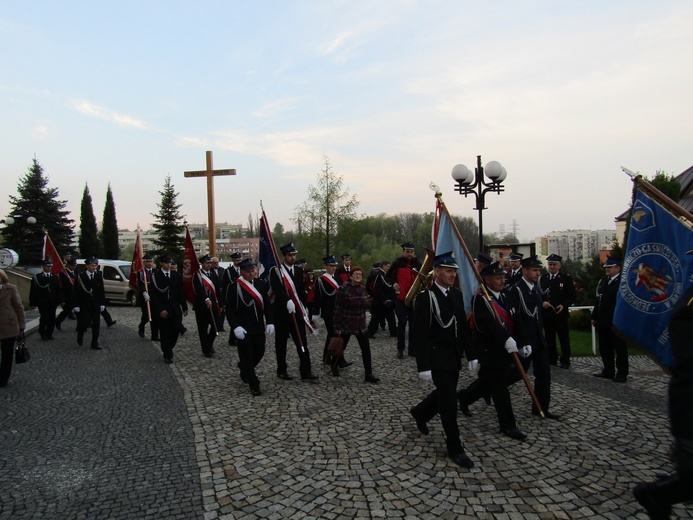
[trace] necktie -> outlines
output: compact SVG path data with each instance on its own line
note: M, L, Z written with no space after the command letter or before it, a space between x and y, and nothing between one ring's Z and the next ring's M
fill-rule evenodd
M167 272L165 274L167 278L170 278L170 274L171 273Z
M89 277L90 281L93 281L93 274L91 273L90 272Z

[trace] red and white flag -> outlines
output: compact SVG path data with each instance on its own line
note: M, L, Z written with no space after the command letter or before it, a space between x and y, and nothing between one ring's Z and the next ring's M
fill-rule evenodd
M143 270L143 263L142 259L143 255L143 251L140 232L138 228L137 235L133 255L129 277L129 284L132 289L138 291L139 289L137 281L137 273Z

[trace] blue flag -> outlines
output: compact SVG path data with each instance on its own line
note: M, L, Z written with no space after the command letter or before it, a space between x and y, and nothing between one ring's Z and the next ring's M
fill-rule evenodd
M641 179L636 179L636 194L630 216L630 226L613 324L621 336L645 349L660 363L667 368L671 367L673 356L667 328L672 308L693 281L693 262L684 255L693 248L693 231L678 218L687 213L670 200L665 205L657 199L664 196L647 185L644 192Z
M260 278L264 281L269 275L271 268L276 265L271 242L272 238L267 226L266 220L264 218L260 218L260 229L259 256L258 260L260 265L258 270Z
M450 218L447 211L442 211L438 228L435 249L436 256L437 255L452 251L459 267L458 274L460 285L463 295L464 307L467 314L471 312L471 303L473 295L479 287L478 280L474 271L474 267L469 261L465 253L461 242L458 238L454 228L455 224Z

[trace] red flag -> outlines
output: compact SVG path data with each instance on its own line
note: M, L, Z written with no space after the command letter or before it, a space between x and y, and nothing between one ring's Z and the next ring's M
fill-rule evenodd
M57 251L52 241L49 236L47 231L44 231L43 259L49 259L53 261L52 273L56 275L65 270L62 258Z
M143 270L143 264L142 259L143 255L143 251L140 233L138 228L137 235L133 255L129 277L129 284L132 289L138 291L139 289L137 281L137 276L139 271Z
M195 299L195 295L193 287L193 277L200 269L198 260L196 256L191 237L189 231L186 226L186 231L184 255L182 274L185 297L189 302L194 303Z

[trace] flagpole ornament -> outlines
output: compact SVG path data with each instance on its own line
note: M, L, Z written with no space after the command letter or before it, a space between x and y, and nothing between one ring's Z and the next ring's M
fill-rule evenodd
M635 179L640 175L632 171L625 167L621 166L621 170L628 175L631 179Z

